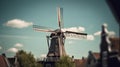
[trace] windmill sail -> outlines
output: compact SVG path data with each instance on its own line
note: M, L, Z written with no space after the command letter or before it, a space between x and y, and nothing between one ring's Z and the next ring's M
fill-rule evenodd
M64 35L69 38L73 38L86 39L87 37L87 33L83 33L70 31L66 31L64 34Z
M58 23L60 30L63 26L63 8L58 8Z
M33 25L33 29L36 31L40 31L47 32L56 32L48 27L43 26Z

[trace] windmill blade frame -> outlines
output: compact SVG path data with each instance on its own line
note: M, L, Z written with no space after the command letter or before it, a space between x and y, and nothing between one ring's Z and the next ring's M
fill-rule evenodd
M48 29L52 30L52 28L43 26L35 25L33 25L33 28L37 28L44 29Z
M49 32L56 32L52 29L51 29L48 27L43 26L33 25L33 29L36 31Z
M65 31L64 34L66 38L68 38L75 39L73 38L77 39L75 38L80 39L87 39L87 33L82 33L70 31Z
M70 31L66 31L63 33L70 33L80 35L86 35L87 37L87 33L83 33Z
M45 32L56 32L52 30L43 29L33 28L35 31L39 31L42 32L40 31Z
M60 30L62 30L60 29L64 27L63 18L63 8L58 7L58 25Z

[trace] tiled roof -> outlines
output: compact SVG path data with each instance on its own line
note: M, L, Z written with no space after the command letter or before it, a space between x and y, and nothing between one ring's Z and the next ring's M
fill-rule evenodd
M0 55L0 67L9 67L9 64L7 60L4 56Z
M111 43L112 43L111 47L112 51L117 51L119 54L120 57L120 37L112 37L114 38L110 38Z
M101 58L100 57L100 53L94 52L93 51L93 56L97 59Z
M85 67L85 65L87 61L87 59L85 58L83 59L74 59L75 65L77 67Z

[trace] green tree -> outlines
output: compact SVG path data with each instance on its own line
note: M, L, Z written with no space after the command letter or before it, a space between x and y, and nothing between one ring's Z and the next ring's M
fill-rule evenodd
M60 62L59 60L55 65L55 67L75 67L75 65L73 61L71 60L73 59L67 56L64 56L60 58Z
M17 56L20 67L42 67L42 65L37 63L36 62L36 61L33 54L31 52L27 53L26 51L21 50L17 52L16 55Z

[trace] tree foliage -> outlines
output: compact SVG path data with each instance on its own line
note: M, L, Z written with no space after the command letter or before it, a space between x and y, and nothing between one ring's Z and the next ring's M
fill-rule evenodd
M21 50L17 52L16 55L18 59L19 65L21 67L42 67L42 65L37 63L36 62L36 61L33 54L31 52L27 53L26 51Z
M64 56L60 58L60 62L59 60L55 65L55 67L75 67L75 65L73 61L71 60L73 59L67 56Z

